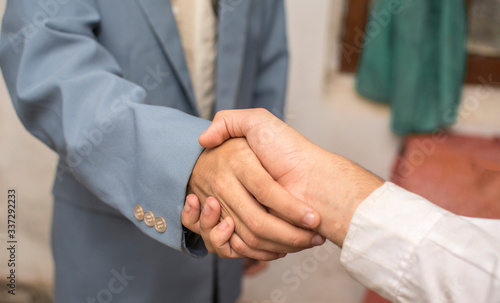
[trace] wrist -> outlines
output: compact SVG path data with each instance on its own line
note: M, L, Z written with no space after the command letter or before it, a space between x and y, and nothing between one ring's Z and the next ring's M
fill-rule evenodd
M346 236L351 221L357 208L374 190L383 185L384 181L378 177L348 159L332 153L328 153L327 161L319 168L323 171L318 175L322 176L321 180L317 180L321 188L316 190L316 200L322 207L319 211L322 217L321 224L318 230L320 234L341 247Z

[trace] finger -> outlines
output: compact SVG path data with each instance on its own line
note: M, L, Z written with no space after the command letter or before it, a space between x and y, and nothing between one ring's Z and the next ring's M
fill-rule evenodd
M210 240L214 249L219 256L223 258L242 258L243 256L234 251L230 245L229 241L234 232L234 221L229 217L227 217L218 224L215 228L211 230L210 235Z
M209 233L219 222L221 215L220 206L218 201L213 197L208 197L204 206L203 207L200 218L200 228L202 233Z
M220 215L220 205L215 197L209 197L202 211L200 220L201 232L204 238L206 238L208 233L209 241L205 241L209 244L210 252L215 253L223 258L240 258L244 257L231 248L229 241L234 232L234 221L231 217L227 217L219 223ZM269 260L273 260L279 257L279 254L252 249L247 246L244 250L246 253L259 258L264 258ZM241 241L242 245L246 245L245 243Z
M239 183L233 185L233 190L239 195L228 196L218 199L221 201L222 215L224 218L228 216L232 217L235 221L235 228L236 232L249 247L256 249L281 253L285 253L296 252L320 244L317 240L316 233L310 230L305 230L292 225L291 224L268 213L260 203L256 201L250 193ZM232 209L228 209L222 201L233 201Z
M210 233L215 227L219 221L220 217L220 206L216 199L212 197L208 197L206 202L203 206L201 211L199 224L200 228L200 233L204 241L206 249L211 253L220 254L213 245L210 238Z
M248 246L240 237L240 236L235 233L233 233L229 241L229 244L232 250L239 255L250 258L265 261L270 261L275 260L282 257L287 254L267 251L255 249Z
M256 259L269 261L278 259L286 255L272 252L263 251L251 248L246 245L237 234L234 233L234 222L231 217L227 217L214 228L210 233L210 241L214 250L214 252L223 258L241 258L245 256ZM237 250L233 249L230 243L236 243ZM240 250L243 254L238 253Z
M296 198L292 195L271 177L262 166L253 166L241 172L237 176L245 188L263 205L277 212L280 217L295 225L313 229L320 225L320 217L319 213L306 203Z
M181 215L181 221L183 226L195 233L200 234L200 226L199 222L200 216L200 205L198 197L193 194L191 194L186 197L186 201L183 209Z

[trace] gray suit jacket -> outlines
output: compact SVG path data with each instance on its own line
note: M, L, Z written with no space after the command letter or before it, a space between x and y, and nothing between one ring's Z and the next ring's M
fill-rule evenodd
M210 123L199 117L178 31L168 0L9 0L4 17L0 45L0 64L15 108L25 127L35 136L60 155L53 191L55 198L52 241L56 267L56 299L61 302L80 302L94 298L105 302L111 295L118 302L210 302L217 295L222 302L234 300L238 292L240 267L235 261L217 262L213 257L197 260L187 255L202 256L207 253L201 240L187 238L180 221L188 181L193 167L202 149L196 140L199 135ZM216 110L235 108L264 107L281 117L283 109L288 59L283 5L282 0L221 0L219 4L219 26L216 80ZM166 220L167 228L163 234L134 217L134 206L138 204Z

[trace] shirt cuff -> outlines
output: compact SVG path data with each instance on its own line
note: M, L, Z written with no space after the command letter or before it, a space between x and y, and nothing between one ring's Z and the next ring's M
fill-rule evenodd
M398 295L398 291L412 255L419 243L432 228L447 211L436 206L425 199L402 188L390 182L386 182L383 186L376 190L359 205L350 224L343 246L341 257L341 262L352 277L364 285L390 300L395 300Z

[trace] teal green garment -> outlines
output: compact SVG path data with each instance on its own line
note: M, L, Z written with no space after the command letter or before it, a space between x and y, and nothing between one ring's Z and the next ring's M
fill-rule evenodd
M391 104L391 129L395 134L402 135L410 133L431 132L455 122L461 94L466 62L467 13L464 0L380 0L374 2L367 27L361 58L356 78L356 89L362 95L374 101Z

